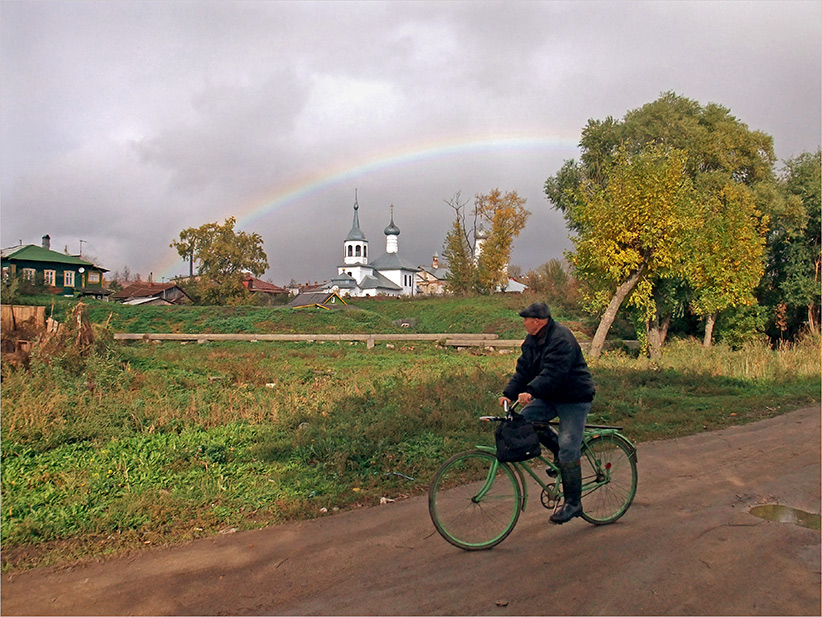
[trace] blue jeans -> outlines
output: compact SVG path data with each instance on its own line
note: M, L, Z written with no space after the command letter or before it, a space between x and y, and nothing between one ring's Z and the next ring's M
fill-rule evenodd
M582 403L551 403L535 398L527 406L522 409L521 414L530 421L541 422L547 422L559 416L559 429L558 433L559 451L559 461L564 464L580 460L584 426L592 405L590 402Z

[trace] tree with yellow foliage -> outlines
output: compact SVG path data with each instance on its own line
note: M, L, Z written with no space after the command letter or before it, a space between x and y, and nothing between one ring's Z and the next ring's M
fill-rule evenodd
M589 352L594 359L601 354L607 334L623 302L640 309L649 319L655 310L652 279L678 276L682 271L683 246L696 222L692 185L686 170L686 156L684 152L662 146L653 146L634 155L621 148L608 172L605 185L584 180L570 206L570 214L578 224L578 234L572 238L576 251L567 255L579 279L587 283L585 297L591 309L603 312Z
M507 269L514 240L524 228L530 212L524 208L525 201L514 190L503 194L497 187L486 195L476 195L473 212L473 219L470 225L466 222L465 202L460 202L460 193L446 203L455 211L455 219L445 239L443 253L449 267L448 289L452 293L492 293L498 289L504 289L507 284ZM478 235L487 226L490 230L483 237Z
M491 292L497 289L505 289L508 281L507 268L509 263L514 239L519 235L524 228L530 213L524 207L526 200L513 191L504 194L497 188L486 195L476 195L475 208L480 219L488 224L490 228L477 259L478 286L480 291Z
M221 225L217 223L208 223L196 228L187 228L180 233L179 239L172 242L171 247L176 248L181 258L191 260L191 264L198 264L197 270L200 277L199 287L203 300L211 304L227 304L243 296L245 291L242 283L243 273L248 272L257 276L262 275L268 268L268 259L262 247L263 243L262 237L256 233L236 232L234 228L236 223L235 217L230 217Z
M688 244L687 278L693 290L694 297L690 304L692 311L705 319L704 346L710 347L716 318L720 312L731 307L746 306L756 303L754 293L764 272L765 248L765 233L767 229L767 220L757 208L751 189L743 184L725 181L720 175L717 185L701 192L698 218L705 223L699 226Z
M672 316L688 310L704 318L709 335L718 311L729 311L748 302L751 281L762 275L762 239L768 218L781 201L773 172L774 156L772 138L761 131L753 131L719 104L711 103L705 106L669 91L652 102L627 113L623 119L590 120L582 132L580 162L566 161L556 174L545 181L545 193L556 209L562 210L571 231L579 234L579 241L596 234L628 241L646 214L638 203L636 212L627 218L618 212L609 218L609 206L618 210L626 205L608 204L607 198L622 199L610 185L616 177L624 186L630 177L622 167L635 165L656 148L663 158L670 155L680 159L674 163L691 182L688 208L695 221L686 234L679 238L678 268L653 271L650 263L641 271L626 271L622 262L604 266L600 281L589 257L579 256L568 261L585 265L584 277L592 310L604 311L611 286L630 285L625 294L634 315L645 321L645 332L637 331L638 336L646 335L651 355L659 352ZM637 175L629 182L641 193L651 194L655 187L646 186L640 190L640 179ZM603 213L585 213L596 195ZM733 234L748 247L731 246ZM624 274L624 280L615 283L615 272ZM603 226L597 233L588 226L593 224ZM614 225L628 225L620 232ZM667 240L663 233L655 242ZM715 235L728 234L727 241Z

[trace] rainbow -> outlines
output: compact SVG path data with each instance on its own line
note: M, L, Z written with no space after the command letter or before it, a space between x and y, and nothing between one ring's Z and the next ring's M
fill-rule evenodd
M495 151L561 151L573 155L578 148L578 138L560 137L555 135L515 134L468 138L462 137L446 138L408 145L400 149L369 154L353 160L349 159L277 186L264 197L239 208L235 216L237 229L248 228L255 222L279 210L292 206L297 206L303 200L342 183L350 182L361 176L404 165L480 152ZM173 249L169 249L170 255L154 270L167 279L181 273L187 267Z

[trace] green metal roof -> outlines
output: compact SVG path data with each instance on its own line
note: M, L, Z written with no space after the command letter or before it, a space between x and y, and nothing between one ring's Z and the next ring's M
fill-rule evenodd
M27 245L15 250L10 251L3 255L3 261L20 261L43 262L59 263L90 267L106 272L109 271L104 268L97 266L91 262L82 259L78 257L54 251L35 245Z

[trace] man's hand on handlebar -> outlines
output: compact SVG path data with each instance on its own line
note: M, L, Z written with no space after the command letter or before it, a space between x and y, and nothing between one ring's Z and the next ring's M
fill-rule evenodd
M523 392L518 395L518 403L523 406L527 405L533 400L533 396L527 392Z
M517 399L517 403L522 406L529 404L533 400L533 396L529 393L523 392L518 395ZM503 396L498 399L498 401L500 406L504 407L511 406L512 400L507 397Z

